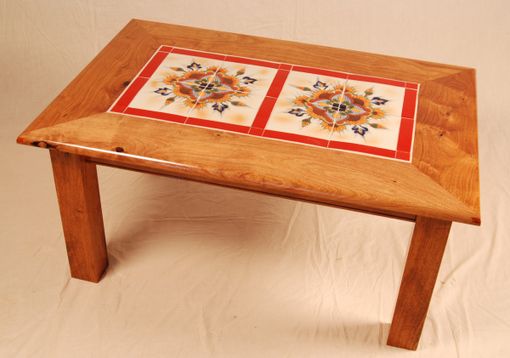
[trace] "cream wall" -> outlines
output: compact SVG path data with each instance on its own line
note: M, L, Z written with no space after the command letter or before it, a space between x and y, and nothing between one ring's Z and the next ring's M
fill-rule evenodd
M0 357L414 357L510 357L510 287L509 232L510 119L508 101L510 42L510 4L506 1L162 1L6 1L0 1L0 144ZM454 224L418 352L412 353L384 346L411 232L410 223L178 180L103 168L99 174L111 265L106 277L97 285L70 279L47 151L15 145L16 135L51 101L94 55L133 17L475 67L477 71L482 203L482 228Z

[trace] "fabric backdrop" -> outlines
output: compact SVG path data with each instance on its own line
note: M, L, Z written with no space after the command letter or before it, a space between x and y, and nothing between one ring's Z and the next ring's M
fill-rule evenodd
M6 1L0 1L0 141L0 357L434 357L510 357L510 286L509 231L510 117L508 107L510 40L510 6L508 1L197 1ZM192 182L106 168L98 169L110 261L107 275L98 285L70 279L48 152L14 144L16 136L132 17L468 66L477 68L482 215L482 227L454 223L418 351L414 353L385 346L413 224L385 218Z

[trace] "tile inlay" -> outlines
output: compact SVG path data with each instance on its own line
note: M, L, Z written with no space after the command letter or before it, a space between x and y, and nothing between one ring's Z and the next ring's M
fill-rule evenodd
M226 55L166 46L161 46L108 111L138 116L276 139L406 161L411 161L419 85L414 83L342 72Z

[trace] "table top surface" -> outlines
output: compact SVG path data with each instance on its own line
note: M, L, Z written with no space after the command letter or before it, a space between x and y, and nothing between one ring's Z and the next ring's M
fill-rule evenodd
M411 220L418 215L473 224L480 224L475 77L474 69L251 36L136 20L132 20L27 128L18 138L18 142L83 155L98 163L219 184Z

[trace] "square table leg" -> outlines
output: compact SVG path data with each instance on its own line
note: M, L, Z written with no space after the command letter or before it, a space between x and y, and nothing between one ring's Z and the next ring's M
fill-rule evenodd
M107 254L97 175L96 165L88 161L84 157L67 153L63 153L56 150L49 150L52 164L61 217L71 274L72 277L98 283L108 264Z
M400 288L387 343L388 345L407 349L416 350L418 345L424 323L437 276L452 222L421 217L417 217Z

